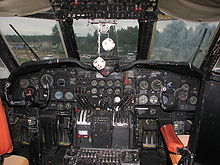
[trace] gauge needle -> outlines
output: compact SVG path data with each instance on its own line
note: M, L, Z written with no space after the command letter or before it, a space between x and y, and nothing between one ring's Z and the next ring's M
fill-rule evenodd
M47 75L46 74L46 79L49 83L51 81L49 80Z

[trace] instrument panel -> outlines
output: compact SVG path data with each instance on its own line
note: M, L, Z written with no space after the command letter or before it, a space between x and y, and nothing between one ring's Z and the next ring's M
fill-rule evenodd
M102 110L111 110L116 108L123 109L133 109L143 107L159 107L164 110L170 110L174 111L178 110L183 111L194 111L198 99L199 83L199 78L189 77L172 72L169 71L135 67L122 72L112 72L109 76L105 77L97 71L83 69L80 67L68 67L66 68L58 68L42 69L41 71L33 73L20 77L16 83L13 90L13 100L19 101L24 100L32 96L34 102L41 102L48 101L44 109L53 110L87 109Z

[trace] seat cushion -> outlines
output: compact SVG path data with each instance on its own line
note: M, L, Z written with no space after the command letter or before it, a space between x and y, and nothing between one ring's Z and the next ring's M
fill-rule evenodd
M4 158L3 165L29 165L29 161L24 157L15 155L12 155Z

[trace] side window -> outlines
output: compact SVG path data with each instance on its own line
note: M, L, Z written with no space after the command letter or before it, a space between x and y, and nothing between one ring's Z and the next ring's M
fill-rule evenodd
M2 60L0 58L0 79L8 78L10 74L9 70L7 68L4 64Z
M220 73L220 57L217 62L212 71L219 73Z

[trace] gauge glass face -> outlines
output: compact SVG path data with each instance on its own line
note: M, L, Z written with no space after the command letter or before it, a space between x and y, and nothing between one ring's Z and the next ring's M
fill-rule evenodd
M157 80L153 80L151 84L151 87L154 91L159 92L161 90L162 84L161 80L155 79Z
M92 86L97 86L98 83L97 80L92 80L91 83Z
M63 93L60 91L56 91L54 95L57 100L58 98L58 100L63 98Z
M64 107L63 103L59 103L57 106L58 109L60 110L64 108Z
M105 93L105 89L104 88L100 88L99 91L100 94L104 94Z
M99 81L99 85L102 86L106 85L105 84L105 82L106 81L103 80Z
M119 87L121 84L122 83L118 80L116 80L114 84L115 84L116 87Z
M41 84L43 85L47 85L51 86L52 85L54 81L52 76L48 74L44 74L41 78Z
M122 89L117 88L115 89L115 93L116 95L120 94L121 90Z
M139 100L139 104L142 105L147 103L148 101L148 97L145 95L141 95L138 100Z
M38 77L34 76L31 78L31 82L33 85L37 85L39 81Z
M197 97L195 96L191 96L189 100L190 102L190 104L195 105L197 102Z
M158 97L153 95L153 96L150 97L149 100L151 104L157 104L158 100Z
M20 82L20 87L23 88L27 88L29 86L29 82L28 79L21 79Z
M148 88L148 82L146 80L142 80L139 85L140 87L140 89L145 90Z
M109 80L108 82L107 80L107 86L109 87L113 86L113 81Z
M92 88L91 91L92 94L96 94L97 92L97 88Z
M167 105L169 101L169 98L167 96L163 96L162 98L163 104Z
M72 98L74 97L72 92L66 92L65 94L65 98L68 100L74 99Z
M70 108L71 110L72 105L70 103L66 103L65 106L65 108L69 110Z
M107 94L111 95L113 93L113 89L111 88L110 87L107 91Z
M187 100L188 96L188 93L186 91L182 90L181 90L178 95L178 99L182 101L183 101Z
M61 78L60 77L57 81L57 85L61 86L62 87L66 86L65 85L65 79Z
M183 84L181 88L184 90L188 91L190 87L189 88L189 84Z

